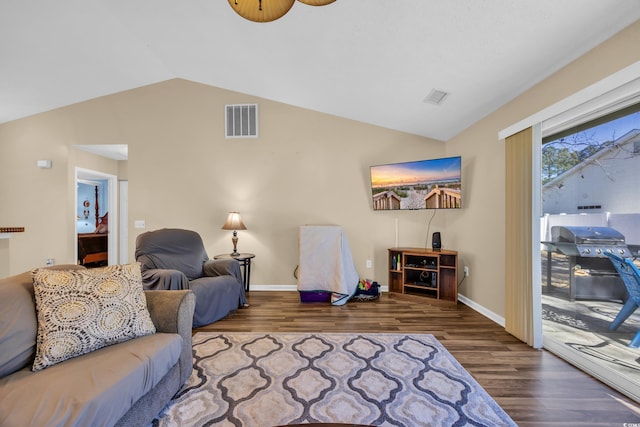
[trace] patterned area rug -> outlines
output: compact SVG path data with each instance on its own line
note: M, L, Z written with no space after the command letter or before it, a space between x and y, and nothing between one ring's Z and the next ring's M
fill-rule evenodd
M170 402L153 425L158 426L254 426L264 427L300 423L334 422L384 426L512 426L516 425L488 394L432 335L307 333L197 333L194 337L194 372L182 391Z

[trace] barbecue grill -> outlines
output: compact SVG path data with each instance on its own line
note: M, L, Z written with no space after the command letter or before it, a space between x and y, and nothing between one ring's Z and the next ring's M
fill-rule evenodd
M627 297L626 288L606 254L608 252L623 257L631 257L631 253L626 245L624 235L611 227L553 226L551 230L552 242L543 242L548 251L547 274L548 287L551 282L551 273L555 263L555 269L567 264L569 278L569 295L571 300L580 299L625 300ZM552 257L552 252L556 252L558 256Z

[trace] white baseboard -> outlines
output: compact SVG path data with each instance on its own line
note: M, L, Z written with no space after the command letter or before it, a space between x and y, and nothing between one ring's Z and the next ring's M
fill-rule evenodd
M251 285L250 290L253 291L298 291L297 285L293 284L291 285ZM380 292L388 292L388 286L384 285L380 285Z
M505 321L504 317L500 316L461 294L459 294L458 299L460 302L466 305L503 327L505 326ZM250 290L253 291L297 291L298 289L296 284L287 284L285 285L251 285ZM380 292L388 292L388 285L380 285Z
M294 285L251 285L250 287L250 291L297 291L297 285L293 284Z
M457 299L461 302L503 327L505 326L505 321L504 317L500 316L481 305L474 302L463 295L459 294ZM297 291L298 289L296 284L288 284L286 285L251 285L250 290L253 291ZM380 288L381 292L388 292L388 285L381 285Z
M499 325L504 328L505 326L505 321L504 317L498 315L490 310L468 298L463 295L458 294L458 300L469 307L493 321Z

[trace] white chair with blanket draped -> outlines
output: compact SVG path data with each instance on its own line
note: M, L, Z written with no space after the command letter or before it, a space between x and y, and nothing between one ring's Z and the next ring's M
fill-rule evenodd
M331 294L330 298L332 305L343 305L356 293L359 277L354 264L349 244L345 232L341 226L327 225L306 225L300 227L299 244L300 257L299 266L298 289L302 297L305 292L325 292Z

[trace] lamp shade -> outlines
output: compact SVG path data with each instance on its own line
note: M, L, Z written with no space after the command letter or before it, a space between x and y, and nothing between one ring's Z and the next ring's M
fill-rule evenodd
M226 221L222 227L222 229L229 230L245 230L247 229L243 222L239 212L229 212L228 216Z

